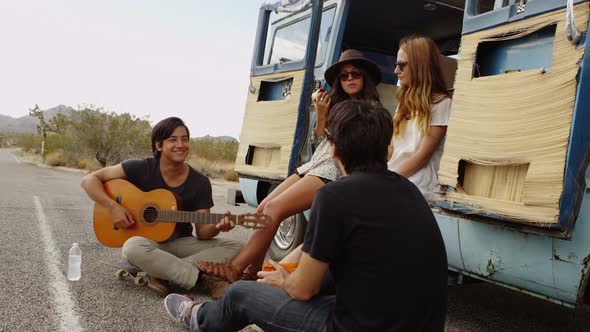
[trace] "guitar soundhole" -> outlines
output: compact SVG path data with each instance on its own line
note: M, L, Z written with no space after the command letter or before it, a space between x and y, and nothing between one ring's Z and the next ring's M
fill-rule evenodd
M143 219L148 223L150 223L155 222L158 216L158 210L154 207L147 207L143 212Z

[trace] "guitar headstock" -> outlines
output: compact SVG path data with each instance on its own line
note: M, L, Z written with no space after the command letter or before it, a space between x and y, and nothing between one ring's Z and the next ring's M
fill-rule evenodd
M254 213L250 213L246 214L238 215L237 219L236 224L246 228L259 229L265 228L270 224L271 220L269 216L261 214L261 215Z

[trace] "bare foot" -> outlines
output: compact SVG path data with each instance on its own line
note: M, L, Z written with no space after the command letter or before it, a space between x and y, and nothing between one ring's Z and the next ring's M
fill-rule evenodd
M210 275L219 277L231 283L240 280L242 275L242 271L232 266L231 263L221 263L202 261L197 261L196 266L203 271Z

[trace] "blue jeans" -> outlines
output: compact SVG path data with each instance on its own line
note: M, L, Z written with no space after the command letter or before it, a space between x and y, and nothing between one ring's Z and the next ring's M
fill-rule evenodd
M277 331L327 331L331 325L331 314L335 305L335 295L317 296L305 302L293 299L283 291L271 286L252 281L240 281L231 285L220 300L213 302L207 302L201 305L197 312L193 312L191 319L191 331L237 331L251 324L255 324L266 332Z

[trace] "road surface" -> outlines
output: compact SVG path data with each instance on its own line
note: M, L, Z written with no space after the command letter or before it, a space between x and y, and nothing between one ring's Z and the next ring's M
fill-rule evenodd
M135 287L131 282L115 280L114 270L100 262L116 262L121 250L106 248L96 241L92 227L92 202L79 186L82 173L39 167L25 162L5 149L0 151L0 244L1 251L0 296L0 331L183 331L182 327L173 322L164 311L161 299L146 288ZM450 289L446 331L577 331L590 330L590 310L586 307L572 310L510 290L484 283L476 283ZM68 282L65 276L68 251L73 242L78 242L82 250L82 279L77 282ZM214 212L223 212L229 209L234 213L252 212L253 208L228 206L224 202L227 188L236 184L213 180ZM245 241L250 231L238 228L224 236Z

